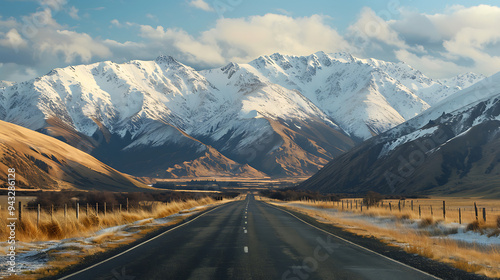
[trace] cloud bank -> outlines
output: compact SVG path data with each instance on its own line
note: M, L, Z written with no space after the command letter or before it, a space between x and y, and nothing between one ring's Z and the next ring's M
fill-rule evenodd
M0 19L0 79L20 81L43 74L38 72L71 64L88 63L103 60L114 60L119 62L134 59L152 59L161 54L169 54L193 66L200 68L221 66L229 62L247 62L260 56L277 52L296 55L307 55L321 50L327 52L347 51L358 57L372 57L392 61L403 61L434 78L443 78L470 71L489 75L500 71L500 13L500 7L481 5L473 7L453 6L438 14L426 14L402 8L393 11L392 16L366 8L362 9L354 23L342 32L329 25L327 16L313 15L306 17L296 17L280 14L270 14L240 18L219 18L213 26L193 36L181 28L123 23L112 19L109 28L127 28L139 36L140 40L123 42L102 38L97 38L85 33L76 32L54 20L53 12L65 12L74 19L78 19L78 10L62 0L43 0L44 8L20 19ZM212 7L202 0L188 1L190 6L207 11L213 11Z

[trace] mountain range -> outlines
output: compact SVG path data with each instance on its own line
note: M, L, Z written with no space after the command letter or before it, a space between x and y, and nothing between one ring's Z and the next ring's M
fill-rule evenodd
M0 82L0 119L52 136L87 153L116 169L132 175L164 178L237 176L250 177L310 176L333 159L345 153L364 140L380 134L416 116L484 78L471 72L446 80L433 80L406 64L356 58L347 53L328 54L319 52L308 56L295 56L276 54L261 57L247 64L230 63L224 67L198 71L167 56L161 56L153 61L132 61L121 64L106 62L56 69L41 77L21 83Z
M302 184L300 188L324 192L363 193L370 190L390 194L405 194L475 196L500 199L500 72L444 99L416 117L400 125L366 141L350 151L338 157L327 165L320 171Z

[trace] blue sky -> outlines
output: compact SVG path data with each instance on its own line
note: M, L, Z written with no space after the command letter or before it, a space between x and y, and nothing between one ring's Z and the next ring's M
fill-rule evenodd
M500 32L496 30L500 23L500 8L495 5L495 1L389 1L336 1L318 0L314 1L212 0L148 1L116 0L0 0L0 80L22 81L41 75L57 67L108 60L119 62L136 59L150 60L161 54L168 54L195 68L219 67L229 62L247 62L260 56L277 52L296 55L307 55L320 50L327 52L347 51L358 57L371 57L391 61L403 61L434 78L450 77L457 74L470 71L489 75L500 71Z

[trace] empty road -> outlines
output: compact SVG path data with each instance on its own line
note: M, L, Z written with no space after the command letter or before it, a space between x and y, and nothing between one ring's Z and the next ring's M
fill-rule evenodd
M438 279L427 274L340 239L305 223L284 211L275 208L255 199L250 195L244 200L233 202L214 209L181 226L167 232L114 258L106 260L83 271L79 271L63 279L129 279L255 279L287 279L291 280L308 279L403 279L407 280L418 279Z

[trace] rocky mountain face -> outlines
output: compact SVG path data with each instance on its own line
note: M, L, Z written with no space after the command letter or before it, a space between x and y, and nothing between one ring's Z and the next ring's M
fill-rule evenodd
M302 57L276 54L259 58L247 64L231 63L221 68L197 71L169 57L162 56L153 61L133 61L122 64L107 62L56 69L39 78L21 83L0 85L0 119L53 136L93 156L119 170L133 175L158 177L223 176L257 177L270 176L307 176L313 174L332 159L349 150L360 141L381 133L428 109L431 105L480 79L479 75L469 74L444 81L434 81L406 64L385 62L372 59L359 59L345 53L329 55L322 52Z
M415 118L367 141L328 164L319 172L301 185L303 189L318 190L324 192L340 192L361 193L370 190L390 194L429 194L494 197L500 198L499 178L500 167L500 73L482 81L443 100Z

